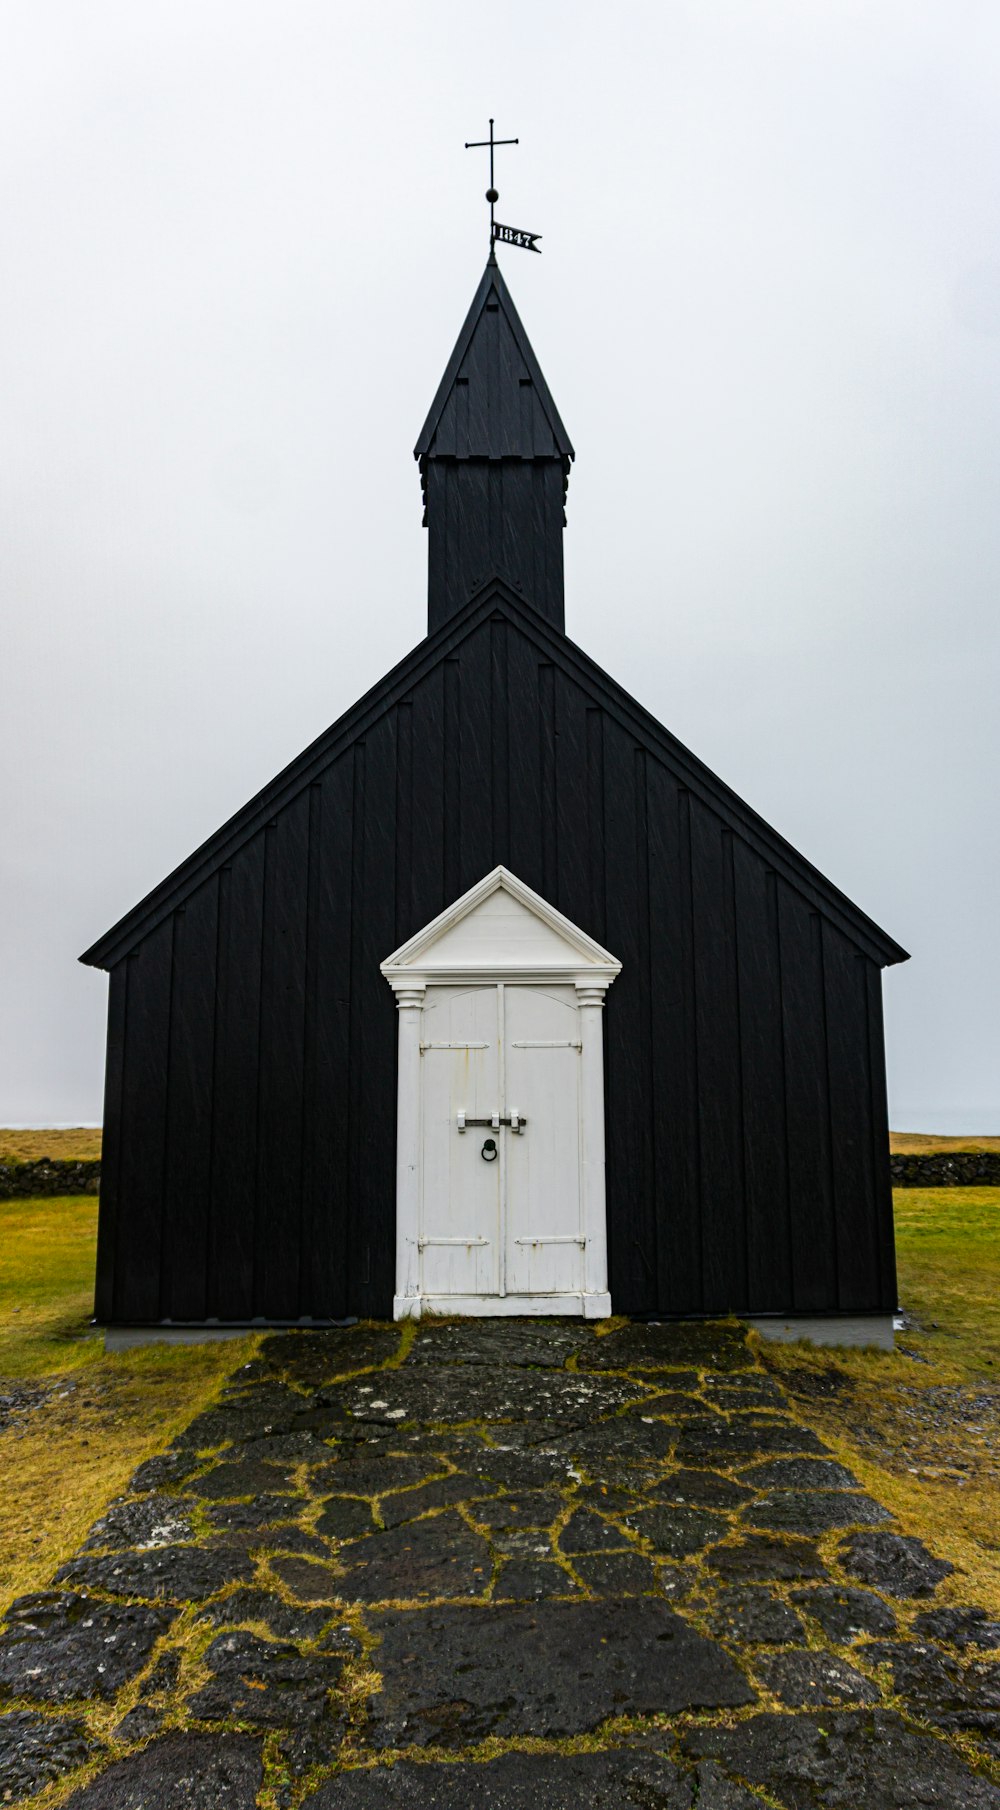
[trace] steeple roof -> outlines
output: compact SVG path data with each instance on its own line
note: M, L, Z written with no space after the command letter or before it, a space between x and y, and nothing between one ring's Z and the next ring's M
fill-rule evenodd
M500 270L491 255L415 448L415 458L441 457L454 459L561 458L567 470L574 451Z

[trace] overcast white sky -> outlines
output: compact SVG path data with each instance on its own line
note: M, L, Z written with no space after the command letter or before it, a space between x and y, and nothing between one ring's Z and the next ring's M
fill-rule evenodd
M994 0L617 0L322 4L310 0L5 0L0 61L0 561L3 660L0 699L0 1124L100 1120L106 980L75 957L425 633L425 544L412 446L478 280L486 251L485 160L461 147L488 123L521 143L498 164L501 220L542 232L542 258L508 250L503 267L576 449L567 534L567 631L913 954L885 977L892 1121L899 1128L1000 1130L997 801L1000 530L1000 13Z

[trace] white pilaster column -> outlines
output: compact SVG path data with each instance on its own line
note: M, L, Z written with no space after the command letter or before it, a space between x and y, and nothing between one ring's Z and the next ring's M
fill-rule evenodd
M584 1271L585 1313L588 1318L607 1317L612 1311L608 1289L605 1169L603 1032L602 1016L606 986L577 981L576 987L581 1033L581 1094L583 1167L582 1179L583 1232L586 1239Z
M394 1302L394 1318L399 1319L419 1315L419 1219L421 1140L420 1043L424 987L399 985L394 987L398 1016L397 1147L396 1182L396 1292Z

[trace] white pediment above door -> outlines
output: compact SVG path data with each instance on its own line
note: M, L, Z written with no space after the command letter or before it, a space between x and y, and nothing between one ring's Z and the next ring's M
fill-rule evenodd
M564 979L606 987L621 970L616 958L503 866L498 866L381 964L381 971L390 984L421 985L432 979L518 976L533 979Z

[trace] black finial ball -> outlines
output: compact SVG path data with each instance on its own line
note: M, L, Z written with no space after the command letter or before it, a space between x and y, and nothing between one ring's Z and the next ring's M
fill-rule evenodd
M495 204L499 197L498 191L494 188L491 188L486 191L485 197L490 204Z

